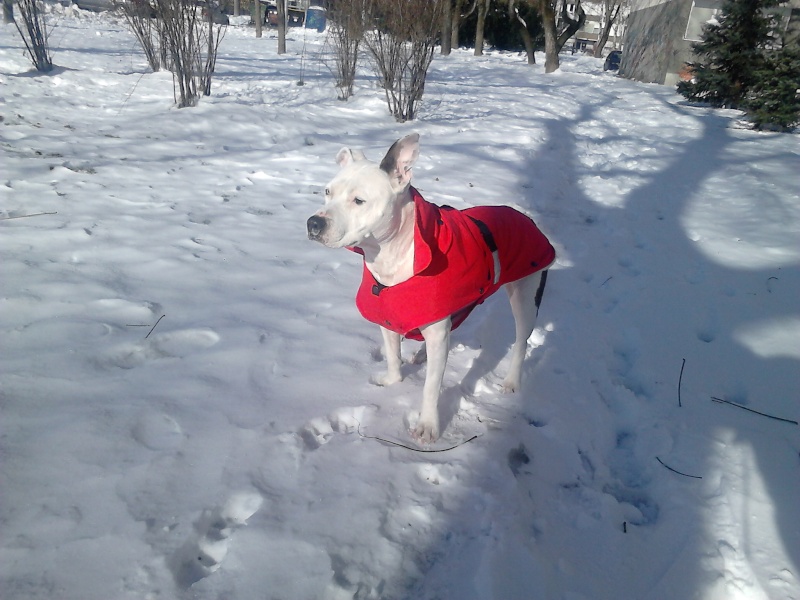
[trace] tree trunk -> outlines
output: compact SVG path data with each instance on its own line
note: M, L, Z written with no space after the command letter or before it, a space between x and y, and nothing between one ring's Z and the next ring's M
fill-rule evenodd
M516 3L514 0L510 0L508 8L509 18L513 21L517 22L520 28L520 34L526 49L527 60L530 65L536 64L535 61L535 50L533 40L527 27L527 23L525 21L520 15L516 7Z
M442 29L440 36L441 48L441 54L446 56L450 54L452 48L451 44L452 38L452 9L451 0L443 0Z
M478 8L474 54L476 56L483 56L485 20L488 10L489 0L479 0L477 8Z
M261 39L262 35L262 25L264 20L262 16L261 9L262 9L260 0L254 0L253 17L255 22L256 32L256 37Z
M605 15L606 18L599 38L594 47L593 53L595 57L602 57L602 53L605 45L607 42L610 35L610 31L616 21L622 5L617 5L614 10L607 11Z
M535 50L533 41L532 37L530 33L525 25L521 23L521 27L520 32L522 38L526 49L527 61L530 66L535 64Z
M560 34L557 39L556 50L559 53L569 38L571 38L576 32L582 28L586 20L586 14L579 0L576 2L577 19L572 19L568 13L566 1L562 5L562 20L567 23L567 27Z
M240 16L240 0L234 0L234 9L233 7L234 12L234 16Z
M10 23L14 22L13 5L13 0L3 0L3 17L4 23Z
M543 25L545 36L545 52L546 56L545 65L545 73L551 73L557 70L560 65L557 44L557 31L555 21L555 10L551 0L537 0L537 7L542 18Z
M459 48L459 30L461 18L461 11L463 0L455 0L454 6L452 7L451 36L450 44L451 48Z
M278 54L286 54L286 35L287 19L286 0L278 0L277 5L278 33Z

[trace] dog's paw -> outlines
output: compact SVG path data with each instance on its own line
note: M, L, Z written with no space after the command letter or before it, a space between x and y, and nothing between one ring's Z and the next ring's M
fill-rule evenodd
M401 373L395 373L387 372L382 374L370 377L370 383L382 387L391 385L402 381L403 377Z
M510 379L506 378L501 385L501 392L504 394L509 394L516 393L521 387L521 383L519 379Z
M439 437L439 427L438 418L427 419L420 416L419 420L412 430L411 433L412 437L419 442L425 444L430 444L436 441Z

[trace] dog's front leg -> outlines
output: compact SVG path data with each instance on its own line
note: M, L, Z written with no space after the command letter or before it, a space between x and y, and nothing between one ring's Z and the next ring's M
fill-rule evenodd
M401 335L382 327L380 327L384 344L384 354L387 364L387 371L382 375L373 377L371 381L377 385L385 386L400 382L402 379L401 366L402 362L401 353Z
M451 327L451 320L449 317L419 329L425 341L427 352L427 370L423 393L422 405L418 422L413 433L416 438L423 442L428 443L435 441L439 436L439 417L438 402L449 351L449 342Z

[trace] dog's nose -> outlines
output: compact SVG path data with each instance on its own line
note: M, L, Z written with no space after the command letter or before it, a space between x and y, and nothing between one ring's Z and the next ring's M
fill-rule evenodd
M324 230L326 226L326 219L318 215L314 215L308 219L307 223L308 237L313 240L318 239Z

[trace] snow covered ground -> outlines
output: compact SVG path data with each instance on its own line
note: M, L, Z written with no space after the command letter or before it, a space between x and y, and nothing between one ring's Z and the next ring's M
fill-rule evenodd
M561 70L549 76L514 54L457 52L434 60L419 121L395 124L366 66L350 102L336 101L323 34L292 29L288 55L277 56L274 33L257 40L247 26L230 27L221 47L213 94L194 109L174 109L170 73L150 73L132 35L114 18L65 8L50 14L54 74L32 74L13 25L0 35L1 144L0 267L0 596L4 600L253 599L628 600L751 600L800 599L800 427L710 400L713 396L793 422L800 417L800 136L749 132L738 123L739 113L687 106L670 88L617 79L592 58L564 56ZM358 315L353 300L360 276L359 256L307 241L304 221L322 204L321 190L335 172L334 155L345 144L378 159L396 138L415 130L423 137L414 183L429 200L453 205L510 204L531 213L559 250L530 347L522 393L507 397L498 392L514 330L505 297L495 295L455 333L443 395L446 429L435 450L474 440L443 453L416 452L362 436L378 436L414 445L406 430L421 397L425 366L407 365L405 381L385 390L368 384L380 367L379 331Z

